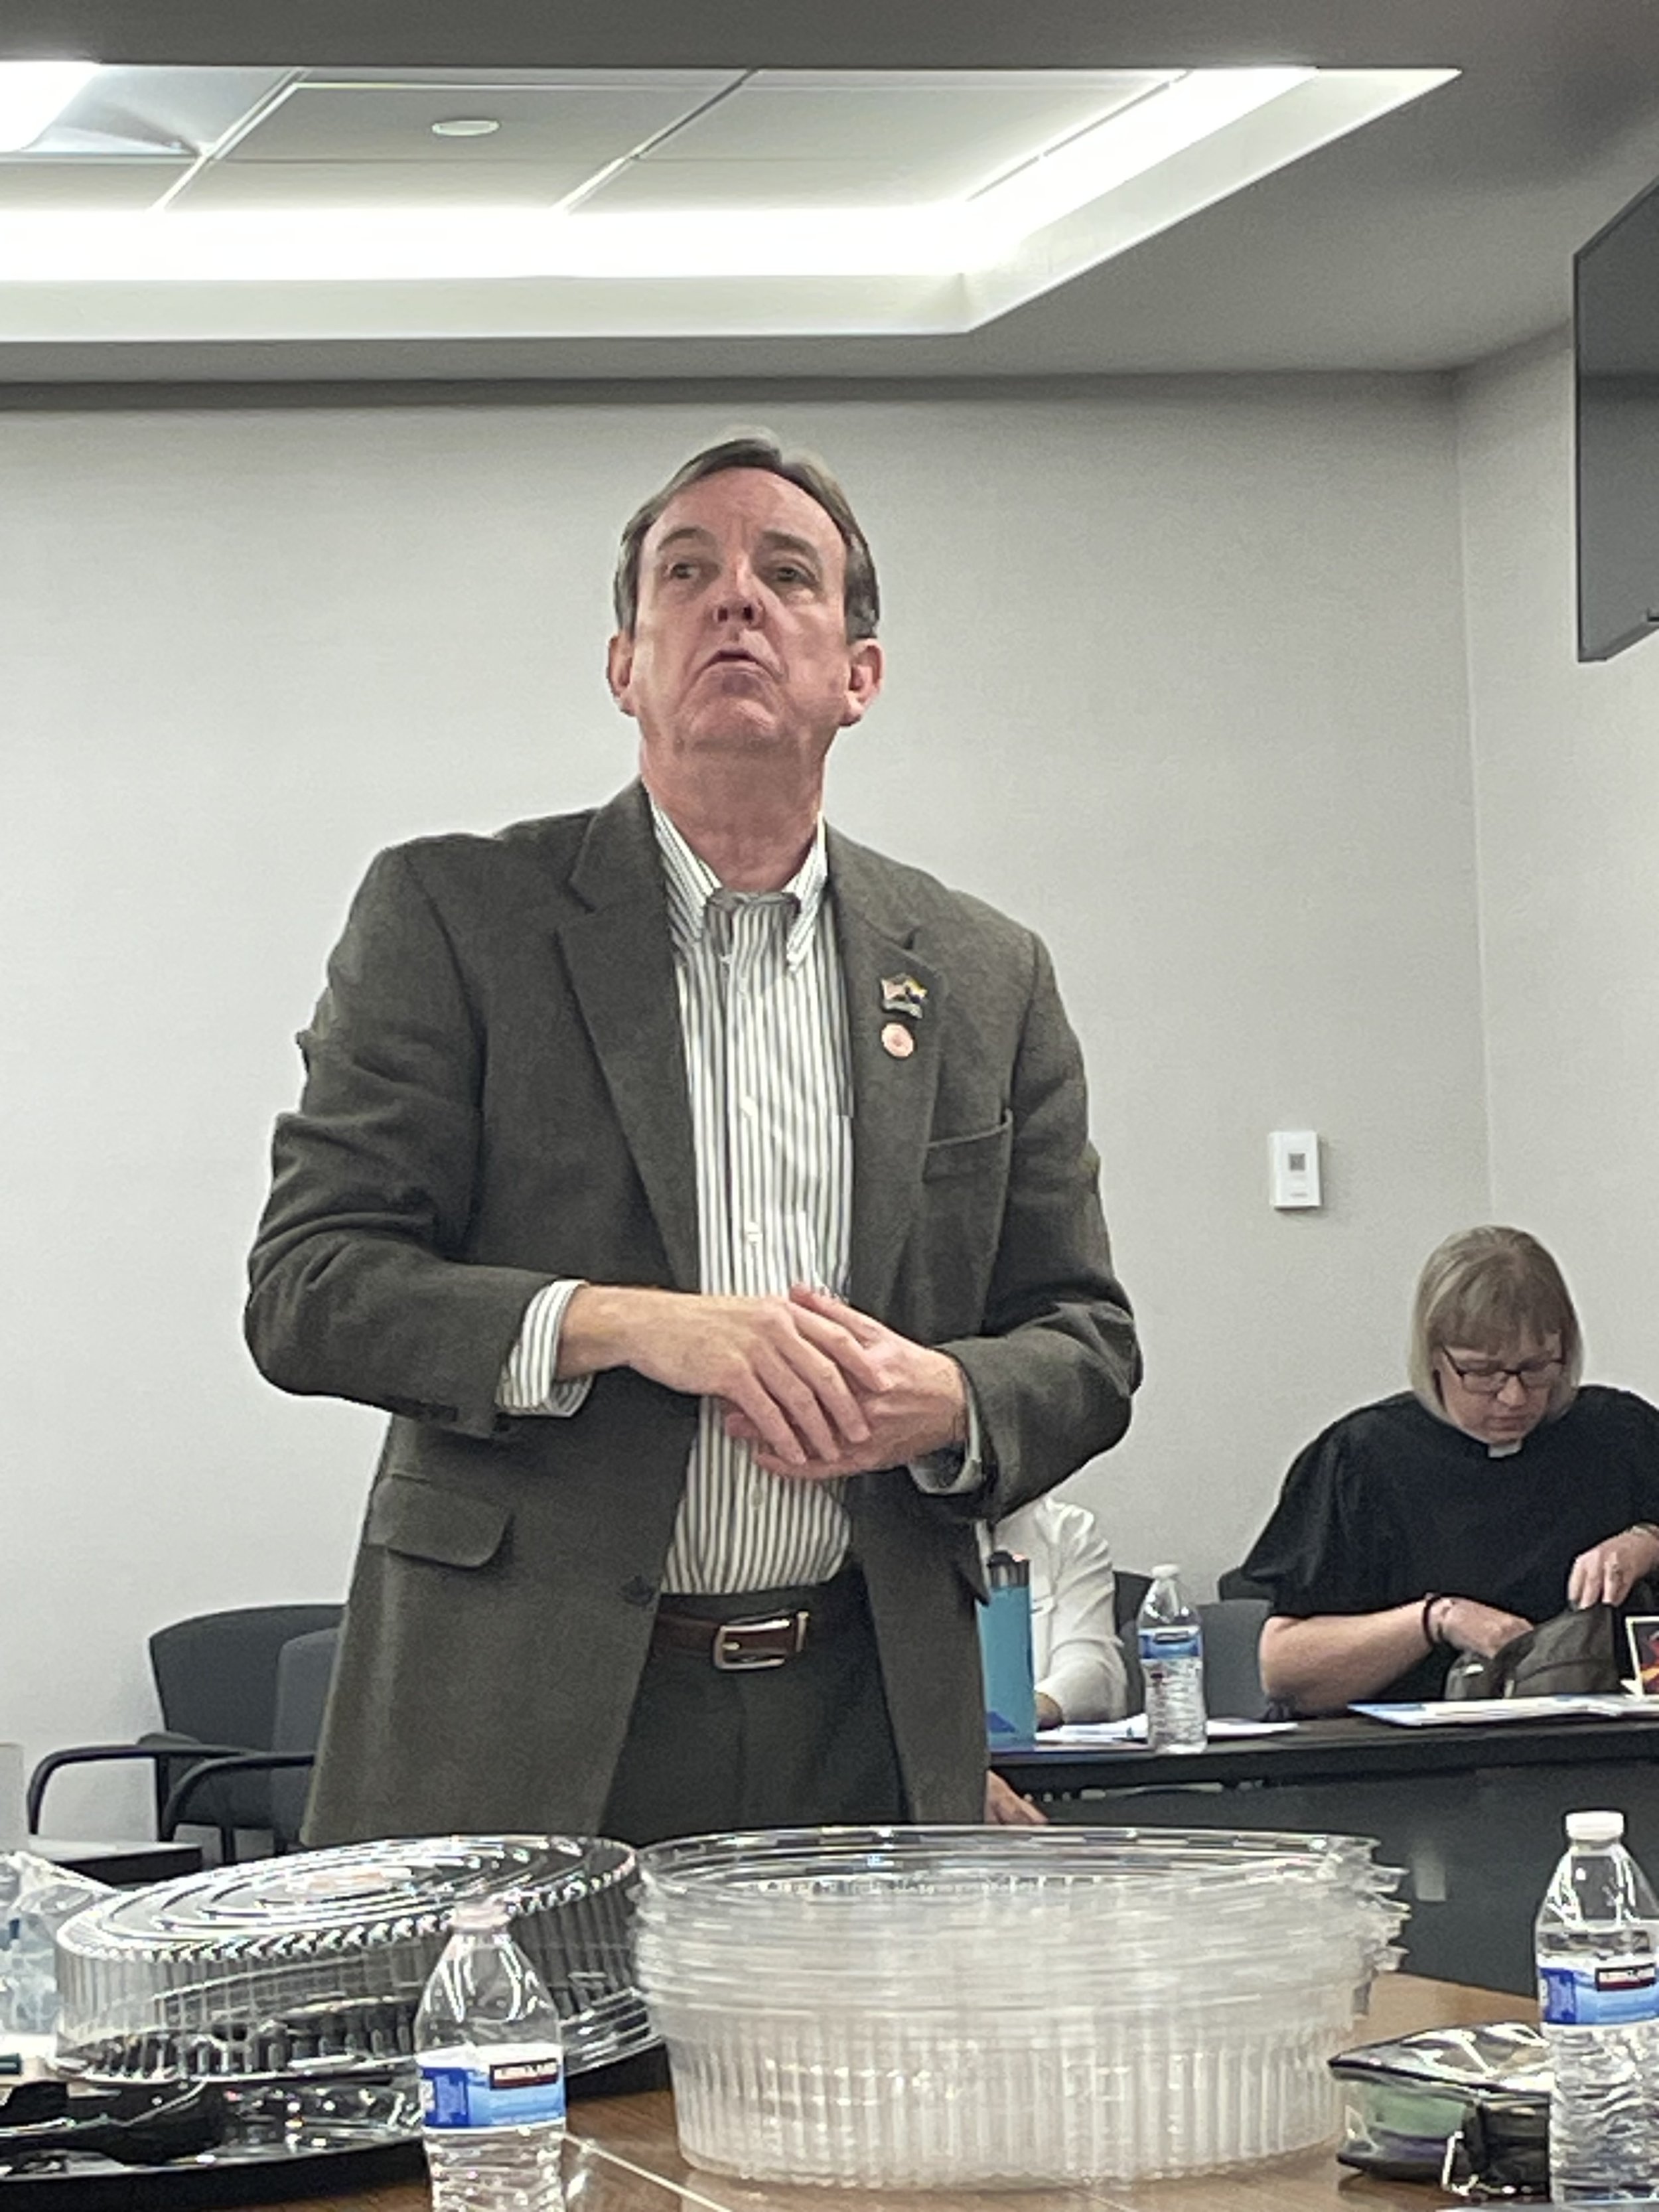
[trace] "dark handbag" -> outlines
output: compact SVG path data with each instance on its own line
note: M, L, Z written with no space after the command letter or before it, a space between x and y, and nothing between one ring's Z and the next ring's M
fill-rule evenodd
M1603 1603L1564 1612L1519 1635L1491 1656L1465 1652L1452 1664L1443 1691L1447 1699L1562 1694L1616 1694L1622 1687L1618 1634L1620 1609Z

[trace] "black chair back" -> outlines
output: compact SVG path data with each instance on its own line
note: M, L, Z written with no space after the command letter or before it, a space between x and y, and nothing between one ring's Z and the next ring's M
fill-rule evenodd
M1260 1633L1270 1609L1265 1598L1239 1597L1200 1604L1198 1609L1203 1630L1205 1699L1207 1716L1258 1720L1267 1717L1267 1700L1261 1682L1258 1657Z
M338 1627L327 1627L294 1638L284 1646L278 1660L273 1750L279 1753L314 1753L318 1745L339 1639ZM271 1827L276 1849L286 1850L301 1844L312 1773L308 1766L276 1770L270 1776Z
M156 1631L149 1645L167 1735L254 1753L275 1749L279 1656L294 1638L338 1626L344 1609L339 1604L294 1604L247 1607L192 1617ZM239 1829L272 1830L270 1778L263 1772L225 1774L193 1802L191 1820L229 1832ZM169 1785L184 1770L176 1761L167 1773Z

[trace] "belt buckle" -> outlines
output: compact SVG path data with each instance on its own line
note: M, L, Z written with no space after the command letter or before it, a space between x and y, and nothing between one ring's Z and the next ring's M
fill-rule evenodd
M762 1619L733 1620L717 1625L711 1648L712 1664L720 1671L750 1671L779 1668L803 1650L809 1613L804 1610ZM769 1645L757 1650L744 1639L763 1638L770 1639ZM778 1638L787 1638L787 1648L778 1648Z

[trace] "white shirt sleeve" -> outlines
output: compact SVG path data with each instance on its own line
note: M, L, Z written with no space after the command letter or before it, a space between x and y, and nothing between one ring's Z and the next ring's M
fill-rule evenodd
M967 1440L964 1446L947 1445L908 1462L909 1472L918 1488L930 1495L954 1495L971 1492L983 1483L984 1474L981 1432L970 1389L967 1397Z
M556 1379L556 1362L564 1312L574 1291L582 1286L581 1279L561 1279L545 1285L532 1299L524 1314L519 1334L504 1363L495 1389L495 1404L501 1412L514 1415L565 1417L575 1413L585 1402L593 1379L589 1375L562 1382Z
M1115 1621L1115 1582L1109 1543L1091 1514L1079 1507L1046 1497L1018 1514L1018 1529L1000 1523L996 1539L1030 1557L1034 1609L1034 1640L1039 1672L1035 1687L1054 1702L1065 1723L1083 1723L1121 1717L1127 1707L1127 1668Z

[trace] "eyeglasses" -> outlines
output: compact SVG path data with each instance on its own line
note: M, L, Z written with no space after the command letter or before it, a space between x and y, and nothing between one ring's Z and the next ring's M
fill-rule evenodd
M1512 1366L1487 1362L1461 1363L1442 1346L1439 1355L1467 1389L1476 1395L1496 1395L1511 1376L1528 1393L1551 1387L1559 1377L1565 1364L1560 1356L1534 1358Z

